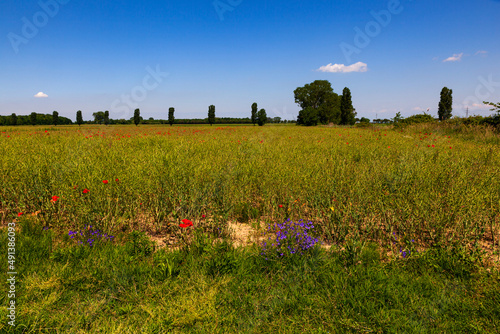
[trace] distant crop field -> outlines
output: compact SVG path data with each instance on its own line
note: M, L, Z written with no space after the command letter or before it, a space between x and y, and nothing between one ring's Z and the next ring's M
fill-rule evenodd
M33 215L46 226L57 229L71 229L91 224L109 232L125 226L169 234L185 219L211 225L229 221L248 222L278 222L289 218L310 220L316 224L320 239L329 244L341 244L349 239L363 239L375 241L385 247L392 248L395 234L407 242L412 240L420 247L456 241L479 245L490 252L498 245L500 213L500 157L498 145L469 140L439 132L408 130L396 131L381 127L355 128L279 126L138 126L60 126L54 127L5 127L0 134L0 191L2 223L15 219L20 214Z

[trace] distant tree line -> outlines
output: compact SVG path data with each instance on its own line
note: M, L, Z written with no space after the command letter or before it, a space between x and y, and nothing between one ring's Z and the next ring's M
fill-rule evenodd
M252 124L251 118L242 118L220 117L215 117L213 124ZM208 118L182 119L178 119L176 118L172 124L209 124ZM168 120L159 119L155 119L151 117L151 118L142 121L141 124L170 124ZM284 124L289 123L295 123L295 120L282 120L278 117L273 118L267 118L266 123L272 123L276 124L280 123ZM132 124L134 123L129 121L128 123L122 123L125 124Z
M14 113L8 116L0 116L0 125L10 126L23 125L69 125L74 123L70 119L59 115L57 111L55 111L51 114L32 113L29 115L19 115L19 116Z
M360 119L355 117L356 113L352 103L351 91L346 86L341 95L334 93L330 82L326 80L318 80L299 88L294 91L295 101L301 108L296 121L283 120L279 117L269 118L264 108L259 110L256 102L251 105L251 118L216 117L214 104L209 106L207 118L199 119L174 119L175 109L171 106L168 110L168 120L150 118L146 120L140 116L140 110L136 109L133 116L129 119L120 119L114 120L109 118L109 111L99 111L92 114L94 121L84 121L81 110L76 111L76 121L77 125L88 124L133 124L137 125L142 124L197 124L250 124L262 126L267 123L294 123L307 126L332 123L343 125L353 125L359 122L361 127L370 124L370 120L364 117ZM60 116L56 110L51 114L39 114L34 112L27 116L18 116L14 113L9 116L0 116L0 125L64 125L73 124L70 119ZM435 121L434 117L425 113L404 118L399 111L393 119L373 119L374 124L393 124L398 127L416 123L431 122ZM441 92L438 107L438 121L448 121L452 116L452 90L444 87ZM498 113L489 117L476 116L464 119L461 124L485 124L500 127L500 103L482 102L493 107L491 111Z
M170 108L169 113L169 118L165 120L163 119L155 119L151 117L147 119L143 119L139 114L139 118L121 119L110 119L108 111L100 111L93 113L93 120L84 121L80 109L76 114L76 124L80 125L85 124L97 124L112 125L121 124L119 125L136 124L148 124L209 124L209 118L179 119L174 119L173 112L174 108ZM25 125L66 125L75 124L68 118L61 116L56 112L51 114L43 114L33 113L27 116L19 116L14 113L8 116L0 116L0 125L8 126ZM252 120L249 118L215 117L212 124L252 124ZM295 120L282 120L279 116L274 118L266 117L265 123L295 123Z

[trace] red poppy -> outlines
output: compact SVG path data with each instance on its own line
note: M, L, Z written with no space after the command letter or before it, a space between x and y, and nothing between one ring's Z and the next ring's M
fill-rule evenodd
M86 194L90 192L89 191L86 187L82 192L84 193L82 194Z
M203 214L202 217L203 218L207 217Z
M52 197L51 201L54 202L56 202L59 198L59 196L52 196Z
M191 226L193 226L193 224L190 220L186 219L183 219L181 224L179 225L181 228L185 228Z
M18 217L23 215L23 212L19 212L18 215Z
M117 178L114 180L117 182L119 182L119 179Z
M279 207L280 208L282 208L284 206L280 204Z
M102 181L104 184L108 184L108 180L104 180Z

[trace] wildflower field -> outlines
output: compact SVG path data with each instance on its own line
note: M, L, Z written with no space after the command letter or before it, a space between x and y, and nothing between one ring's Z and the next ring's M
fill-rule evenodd
M298 127L293 125L255 126L109 126L5 127L0 130L0 168L1 262L7 267L8 223L15 223L16 271L16 327L7 325L7 284L1 286L0 332L17 333L386 333L500 332L500 136L488 130L474 129L463 131L435 124L423 124L401 129L386 127ZM235 247L233 225L250 227L257 236L245 247ZM5 283L7 270L1 271L0 277Z

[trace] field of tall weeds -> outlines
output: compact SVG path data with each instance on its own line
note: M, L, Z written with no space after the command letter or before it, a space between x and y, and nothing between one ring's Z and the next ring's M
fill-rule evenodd
M268 223L301 218L316 222L323 242L329 244L342 244L351 239L364 239L378 242L381 246L390 248L394 232L408 240L416 240L419 247L457 242L481 246L492 254L499 246L500 156L497 143L466 140L434 125L434 129L420 125L395 131L385 127L360 128L276 126L255 127L251 126L191 126L187 127L149 126L20 127L3 129L0 138L0 191L2 223L15 219L19 214L34 215L44 226L69 230L91 224L111 233L118 229L142 229L158 234L172 234L182 219L197 220L209 230L228 221Z

